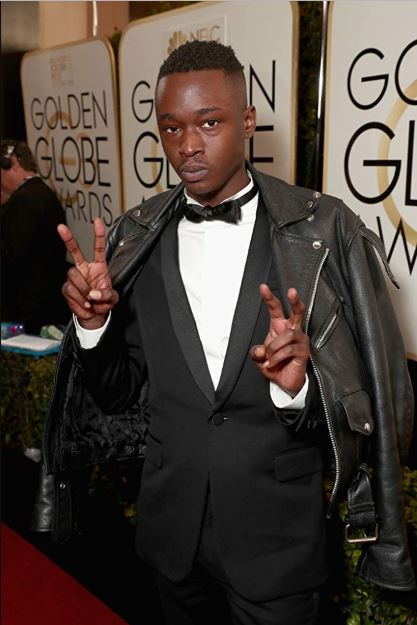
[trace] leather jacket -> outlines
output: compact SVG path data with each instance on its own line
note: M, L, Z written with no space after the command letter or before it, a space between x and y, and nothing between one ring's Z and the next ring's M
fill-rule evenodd
M260 173L248 164L269 212L273 260L278 269L280 292L285 294L289 287L296 287L306 306L304 329L309 335L311 352L310 364L319 388L331 452L330 471L333 486L328 507L329 517L338 502L347 498L351 530L364 529L366 536L358 571L361 576L383 587L399 590L413 590L415 582L409 555L403 511L401 465L405 462L411 438L414 412L411 386L401 337L375 250L378 254L391 280L396 284L388 265L381 241L338 199L309 190L291 186L280 180ZM146 408L147 384L143 387L136 405L125 414L105 414L94 401L85 385L74 330L70 323L59 355L55 382L44 430L44 455L47 473L57 475L54 527L56 540L64 540L70 532L69 474L72 468L139 456L144 448L148 419ZM126 296L159 235L178 208L183 186L179 185L172 190L160 194L121 215L108 236L108 260L113 286L122 298Z

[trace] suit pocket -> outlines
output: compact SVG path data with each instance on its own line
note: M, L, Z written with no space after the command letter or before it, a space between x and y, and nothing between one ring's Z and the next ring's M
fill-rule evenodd
M162 444L148 433L146 440L145 459L155 466L155 467L160 468L163 463Z
M303 447L303 448L287 451L275 456L274 463L275 477L278 482L284 482L293 480L316 473L322 470L323 464L321 453L319 447Z

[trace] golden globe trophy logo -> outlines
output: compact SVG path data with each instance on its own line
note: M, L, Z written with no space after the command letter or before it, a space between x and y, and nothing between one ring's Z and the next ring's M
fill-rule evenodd
M388 69L383 63L385 56L383 51L375 47L368 47L360 51L352 61L347 75L347 89L349 100L356 110L366 115L366 121L355 130L347 144L344 161L344 169L346 182L353 196L362 203L368 205L382 204L385 212L394 229L393 239L389 242L389 234L380 217L376 217L376 229L386 248L387 256L390 261L398 246L403 248L403 261L411 277L417 258L417 216L415 210L417 206L416 168L413 164L416 147L417 81L416 77L417 59L417 40L411 40L402 47L392 68ZM373 182L360 176L357 167L361 162L363 169L374 168ZM363 72L363 64L372 62L378 67L373 72ZM384 107L385 115L379 112L379 105Z

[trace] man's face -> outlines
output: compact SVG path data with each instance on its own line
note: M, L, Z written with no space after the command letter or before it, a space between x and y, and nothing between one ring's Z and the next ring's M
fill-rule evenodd
M155 98L157 121L164 151L173 168L184 183L188 194L194 199L203 204L217 204L238 191L246 185L248 180L245 168L245 140L253 135L256 123L255 107L246 107L245 87L243 80L228 77L220 70L205 70L201 71L171 74L161 79L158 84Z
M14 189L14 179L13 172L9 169L5 169L1 168L1 204L5 203L10 195Z
M1 168L1 203L3 204L8 198L15 190L19 183L19 174L22 170L19 162L13 154L10 158L11 158L12 165L9 169L5 169Z

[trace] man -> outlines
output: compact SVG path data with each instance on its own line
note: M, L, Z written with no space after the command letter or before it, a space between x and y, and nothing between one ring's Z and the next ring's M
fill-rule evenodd
M37 173L37 165L29 148L23 141L9 140L1 140L1 256L2 266L1 321L17 321L23 323L27 332L37 335L44 324L60 324L66 322L69 317L61 290L67 269L65 247L56 235L56 225L65 221L64 212L55 194L42 180Z
M317 617L319 589L326 577L322 453L332 452L334 482L328 512L349 487L351 532L363 527L370 544L361 564L361 574L379 584L406 590L414 587L401 510L401 475L397 446L405 456L411 427L412 401L401 340L372 246L377 240L339 200L294 187L258 172L245 161L245 142L255 130L255 108L247 105L242 67L230 48L217 43L193 41L174 51L161 67L156 90L156 114L164 152L183 183L123 215L109 236L106 262L104 225L96 219L94 262L86 262L69 229L60 225L59 232L75 262L62 289L75 319L67 337L45 434L45 452L48 470L60 474L59 508L68 506L68 467L137 454L147 430L144 468L138 504L137 552L154 569L167 622L180 625L222 622L212 610L214 593L220 589L234 624L312 625ZM365 459L373 459L380 539ZM214 207L232 197L232 205Z

